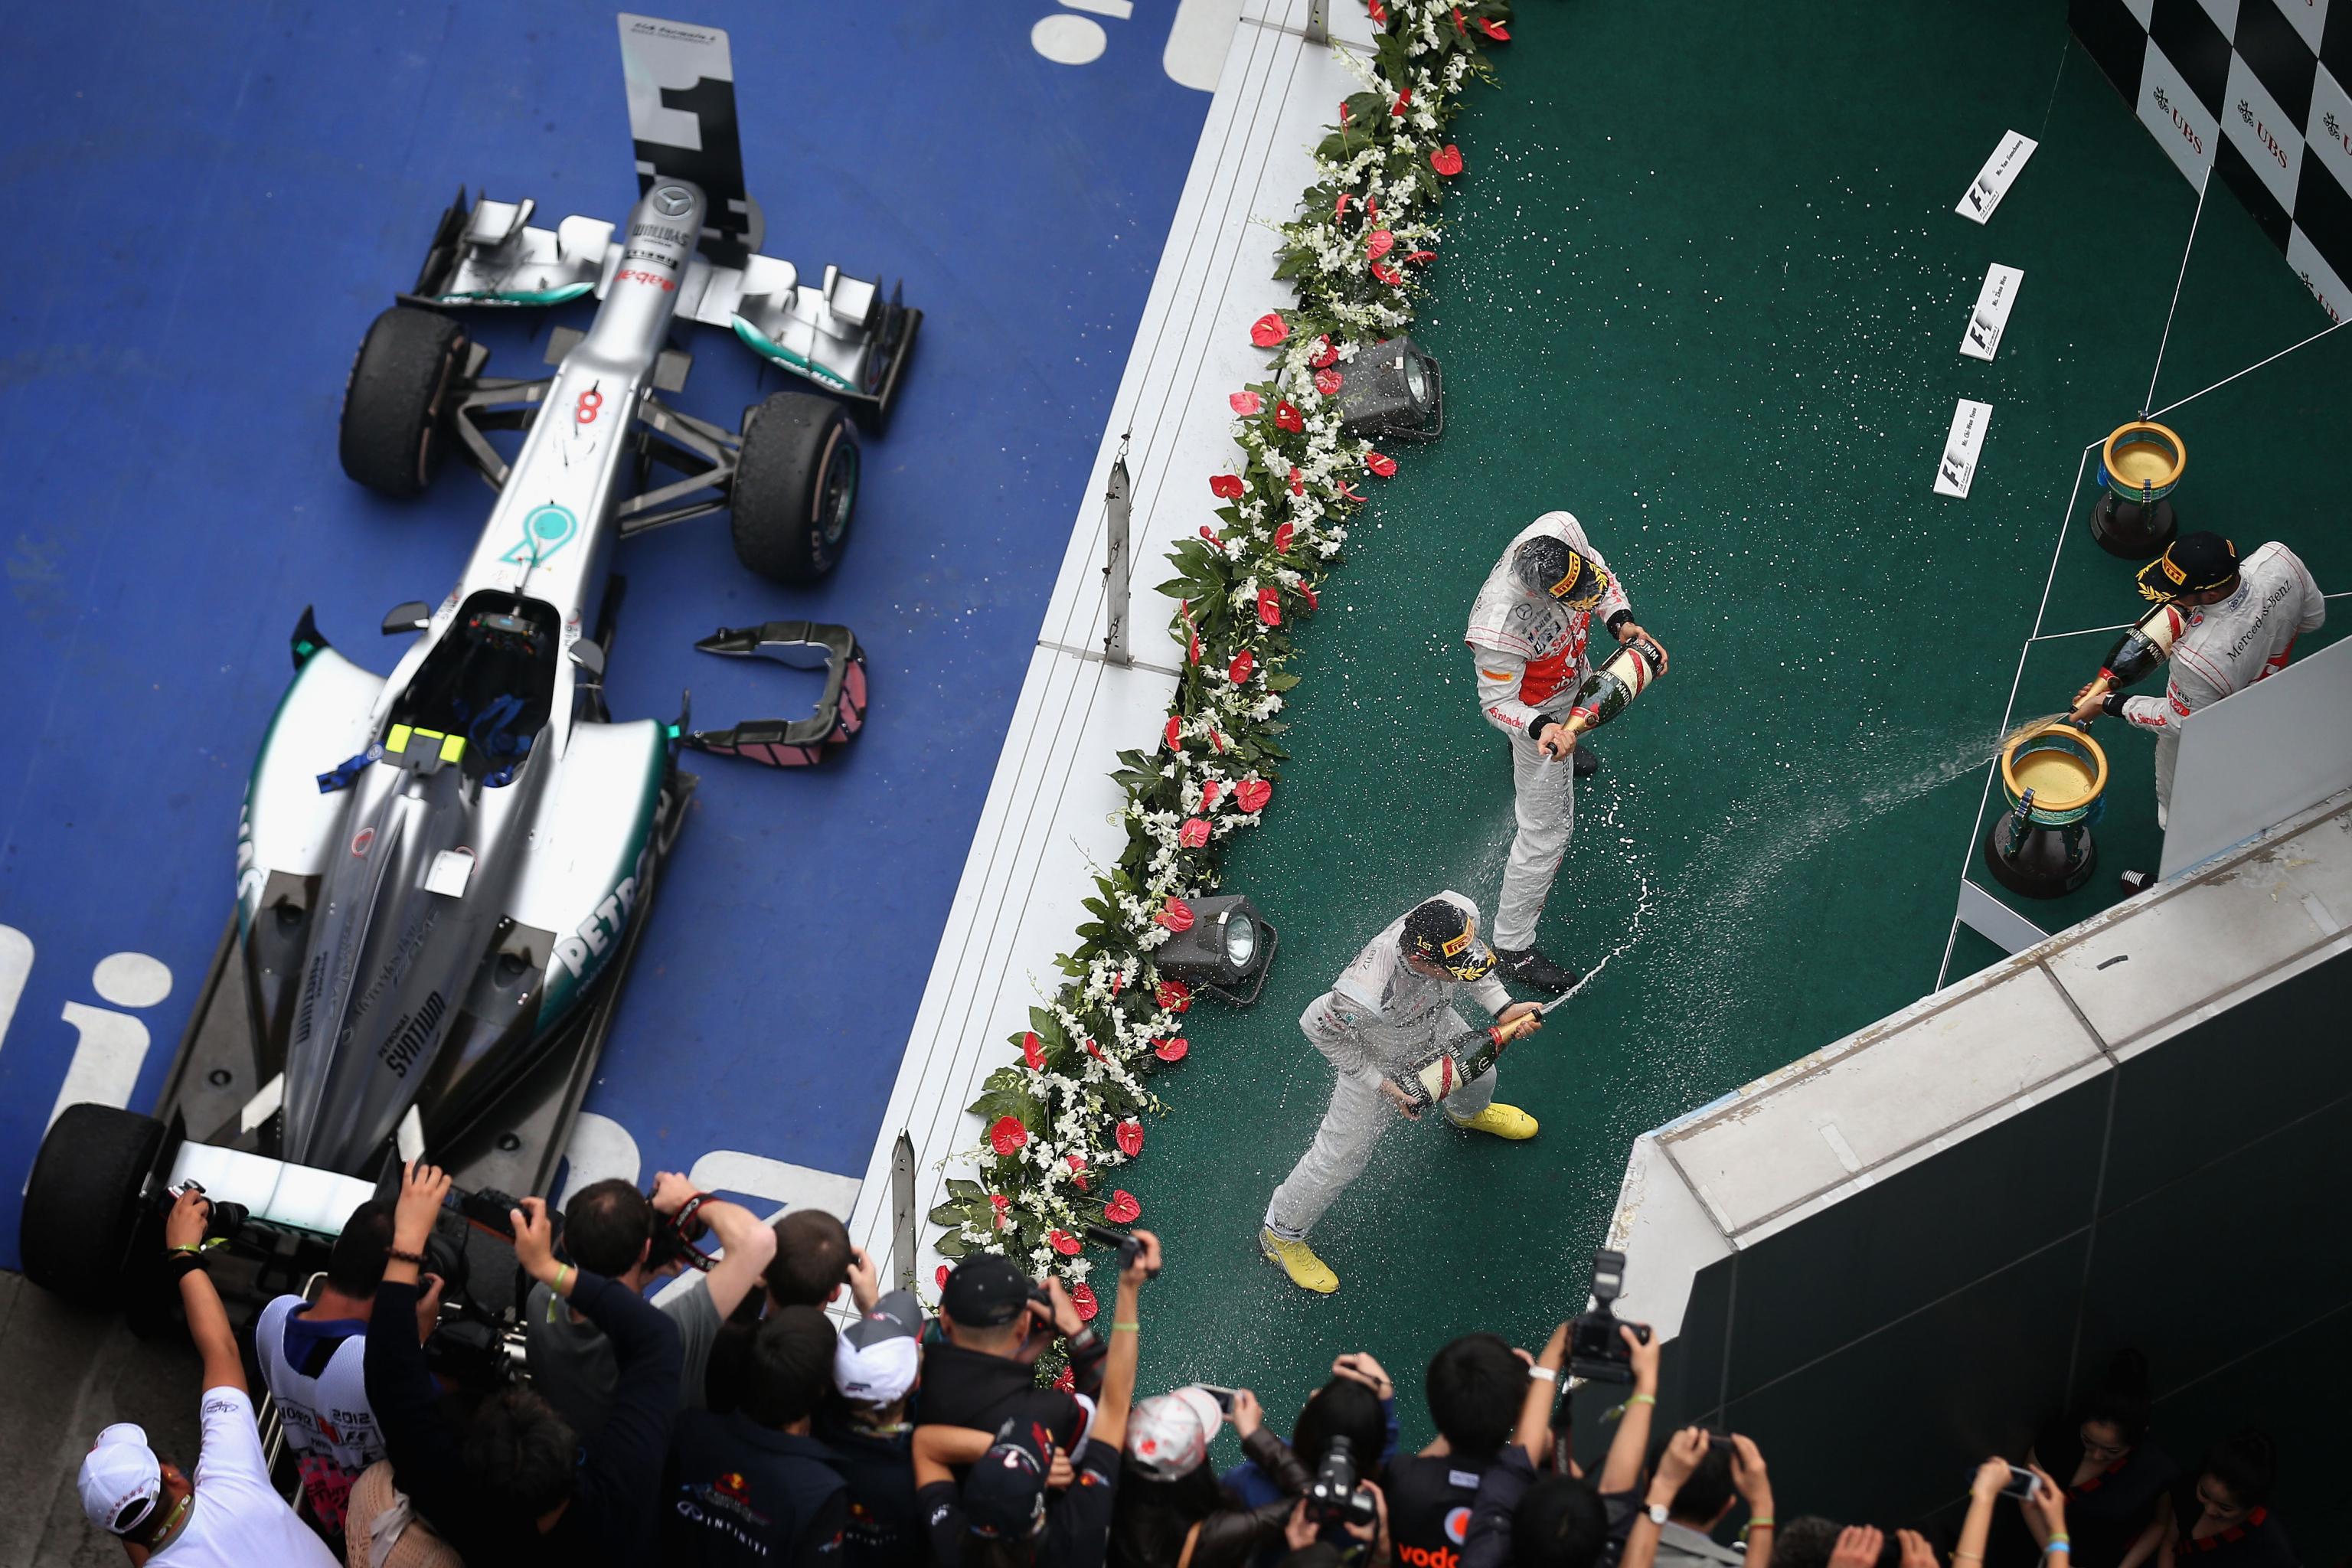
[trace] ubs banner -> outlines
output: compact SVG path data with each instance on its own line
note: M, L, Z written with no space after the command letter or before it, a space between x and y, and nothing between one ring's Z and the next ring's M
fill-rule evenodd
M2333 321L2341 322L2352 310L2352 0L2070 0L2071 28L2189 181L2200 187L2216 172L2249 210Z

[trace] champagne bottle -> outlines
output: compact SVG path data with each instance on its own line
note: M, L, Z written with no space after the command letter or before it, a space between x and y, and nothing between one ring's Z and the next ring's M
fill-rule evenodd
M1612 721L1647 687L1659 672L1664 654L1646 636L1636 636L1580 685L1570 710L1570 721L1580 731L1591 731Z
M1518 1030L1507 1034L1498 1026L1465 1035L1445 1045L1410 1071L1391 1079L1417 1109L1443 1100L1466 1084L1490 1070L1508 1042L1518 1037Z
M2134 683L2156 669L2168 656L2175 642L2185 628L2185 617L2173 605L2158 605L2124 634L2106 656L2100 671L2100 679L2111 691Z

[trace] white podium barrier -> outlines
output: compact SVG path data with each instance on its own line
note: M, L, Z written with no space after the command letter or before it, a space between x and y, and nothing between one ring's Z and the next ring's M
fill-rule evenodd
M2352 638L2319 650L2195 714L2183 725L2159 875L2164 879L2232 847L2352 784Z

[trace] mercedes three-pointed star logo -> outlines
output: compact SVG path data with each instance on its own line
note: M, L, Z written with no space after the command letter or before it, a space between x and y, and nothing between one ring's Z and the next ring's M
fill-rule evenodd
M673 217L681 216L688 211L694 202L691 195L681 186L667 185L656 190L653 195L653 203L656 211L663 216Z

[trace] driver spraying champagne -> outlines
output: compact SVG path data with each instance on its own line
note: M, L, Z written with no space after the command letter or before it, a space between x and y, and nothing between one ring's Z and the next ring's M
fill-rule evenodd
M1434 1100L1453 1126L1518 1142L1534 1137L1538 1123L1522 1110L1494 1101L1493 1060L1507 1044L1537 1030L1542 1019L1535 1004L1512 1001L1494 973L1496 954L1477 938L1477 911L1469 899L1450 889L1426 900L1385 928L1301 1016L1302 1030L1339 1071L1330 1101L1310 1146L1273 1196L1260 1232L1261 1251L1301 1288L1322 1294L1338 1289L1338 1276L1307 1246L1306 1235L1340 1192L1360 1173L1381 1134L1394 1117L1414 1120ZM1465 988L1497 1018L1490 1028L1474 1028L1452 1003L1454 993Z
M1490 573L1473 605L1465 634L1476 672L1476 696L1488 722L1509 737L1515 784L1516 832L1506 866L1493 935L1501 967L1511 979L1545 991L1565 992L1579 983L1580 973L1535 947L1535 927L1570 843L1574 819L1574 779L1597 770L1598 759L1578 737L1610 721L1667 665L1665 651L1636 624L1625 592L1571 513L1551 510L1520 531ZM1592 620L1597 614L1622 648L1598 672L1586 659Z

